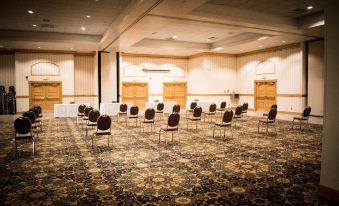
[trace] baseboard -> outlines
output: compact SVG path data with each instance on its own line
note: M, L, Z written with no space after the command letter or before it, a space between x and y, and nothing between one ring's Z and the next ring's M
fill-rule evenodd
M330 202L332 202L338 204L339 204L339 191L328 187L320 184L318 186L318 192L319 196L323 197L324 198Z

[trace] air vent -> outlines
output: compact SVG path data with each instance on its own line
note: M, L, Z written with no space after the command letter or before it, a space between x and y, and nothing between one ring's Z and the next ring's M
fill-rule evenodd
M215 40L219 38L216 37L209 37L208 40Z
M306 12L308 10L304 9L299 8L292 10L287 13L291 14L301 14Z
M56 27L52 24L41 24L41 27L44 28L53 28Z

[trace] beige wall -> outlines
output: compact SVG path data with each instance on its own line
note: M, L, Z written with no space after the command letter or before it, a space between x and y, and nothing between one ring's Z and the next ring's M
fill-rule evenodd
M117 96L116 83L117 79L116 66L117 61L116 60L116 52L113 50L108 53L101 53L101 63L102 61L101 68L101 102L106 103L114 101L117 101Z
M254 94L254 80L264 80L277 79L277 94L283 94L286 96L277 98L278 110L288 112L302 112L306 102L306 97L293 97L293 95L301 95L305 94L305 76L303 64L303 52L302 45L280 50L253 54L237 57L238 87L239 94ZM273 74L257 74L256 69L260 62L267 61L274 65L275 71ZM242 96L240 102L249 102L249 108L254 108L254 96Z
M6 87L6 91L8 92L8 87L11 86L15 86L15 74L14 70L15 66L15 61L14 54L0 54L0 85L2 85Z

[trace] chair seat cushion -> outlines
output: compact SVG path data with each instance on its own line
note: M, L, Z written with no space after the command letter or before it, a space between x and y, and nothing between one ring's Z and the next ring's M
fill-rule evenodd
M193 109L188 109L187 112L193 112Z
M201 117L188 117L187 120L194 121L200 121L201 119Z
M305 117L293 117L294 120L305 121L309 119Z
M227 108L221 109L223 108L218 108L215 110L220 111L225 111L226 109Z
M154 123L154 119L152 120L146 120L146 119L142 122L145 123Z
M88 125L86 126L96 126L98 124L94 122L90 122L86 124Z
M165 111L161 110L157 110L156 113L163 113Z
M263 116L268 116L268 113L263 113Z
M207 115L215 115L217 113L215 112L203 112Z
M40 123L42 121L40 119L36 119L36 123Z
M41 118L44 116L41 114L40 113L38 117Z
M263 118L258 120L261 122L266 123L274 123L274 120L270 120L266 118Z
M94 134L96 135L111 135L111 132L109 131L99 131Z
M77 116L79 117L83 117L85 115L83 113L79 113Z
M214 124L217 126L222 127L231 126L232 125L231 122L227 123L221 122L217 123Z
M83 117L83 120L88 120L88 117Z
M162 127L161 129L165 131L178 131L178 127Z
M127 112L119 112L118 114L122 115L123 114L127 114Z
M234 115L233 118L241 118L241 115Z
M138 115L129 115L128 118L138 118Z
M247 109L246 111L242 111L242 113L247 113Z
M33 139L33 136L29 134L26 135L18 136L15 137L16 140L22 140Z

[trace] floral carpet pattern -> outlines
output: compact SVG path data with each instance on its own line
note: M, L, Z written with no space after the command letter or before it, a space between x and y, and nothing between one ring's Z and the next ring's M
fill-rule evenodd
M226 135L223 137L223 131L216 131L213 138L213 123L202 123L197 130L192 126L187 131L185 118L182 117L179 133L174 133L174 142L170 133L162 133L160 144L158 133L160 127L166 123L164 118L156 124L157 133L150 133L150 128L145 128L145 133L132 122L126 127L124 123L112 122L113 143L106 137L97 138L93 150L90 137L85 137L85 130L78 125L75 118L45 118L43 128L36 145L36 154L32 157L32 146L30 142L20 144L17 157L15 157L13 134L13 126L14 116L6 116L0 118L0 185L0 202L4 205L330 205L325 201L317 196L320 172L322 125L311 125L311 130L291 130L291 122L279 121L277 132L273 129L269 129L269 133L257 133L257 117L248 117L241 125L233 129L233 135L230 129L226 127Z

